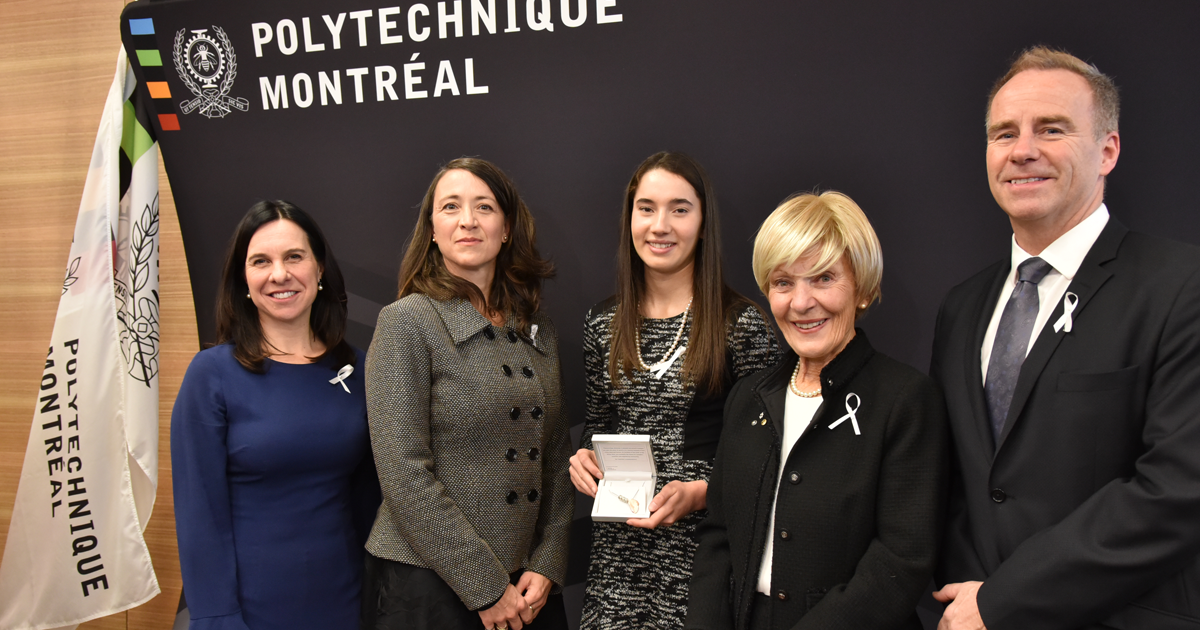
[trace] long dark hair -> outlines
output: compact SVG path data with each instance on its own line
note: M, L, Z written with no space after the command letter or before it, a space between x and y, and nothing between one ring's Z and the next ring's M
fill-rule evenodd
M527 332L534 316L539 308L542 281L555 275L553 264L542 258L537 250L534 219L511 179L498 167L484 159L465 157L449 161L434 176L423 199L417 221L401 265L398 299L417 292L441 301L457 297L469 300L484 312L492 311L514 315L519 328ZM440 250L433 243L432 217L435 191L442 178L449 170L464 170L478 177L489 187L504 215L509 232L509 240L502 244L496 260L496 269L489 295L485 296L475 284L450 273L446 267Z
M353 365L356 359L354 350L344 339L347 317L347 299L343 277L332 251L320 228L306 212L285 200L259 201L251 207L239 223L229 244L217 300L216 313L218 343L233 343L235 357L246 369L256 373L264 372L264 361L269 355L257 308L247 296L249 288L244 274L249 243L254 234L265 225L280 220L292 221L306 233L314 257L323 270L321 278L323 290L318 291L311 309L309 325L313 335L324 344L326 351L322 356L309 358L315 362L326 356L334 357L335 369L346 364Z
M682 177L692 186L701 203L702 221L699 239L694 252L692 324L689 334L682 372L685 382L693 382L701 393L712 393L720 390L726 375L727 326L738 311L752 303L724 283L722 269L719 215L716 198L710 181L700 164L687 155L677 152L658 152L643 161L628 183L621 215L620 240L618 251L617 306L613 321L609 365L610 379L616 384L621 374L631 379L634 366L639 365L635 334L641 322L638 306L645 293L645 266L632 244L631 220L636 191L644 175L653 170L660 169Z

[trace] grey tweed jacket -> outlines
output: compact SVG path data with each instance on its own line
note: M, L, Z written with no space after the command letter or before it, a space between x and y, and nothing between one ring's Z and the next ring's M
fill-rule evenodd
M563 411L556 331L548 318L539 313L528 337L510 325L493 326L466 300L439 301L414 293L382 309L366 362L368 415L372 445L384 498L365 549L375 556L435 570L471 611L491 605L503 595L511 573L522 568L542 574L559 586L564 585L574 493L569 478L569 429Z

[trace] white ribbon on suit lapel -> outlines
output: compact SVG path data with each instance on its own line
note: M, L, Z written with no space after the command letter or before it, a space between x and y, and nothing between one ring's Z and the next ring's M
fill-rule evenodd
M845 404L847 414L843 416L827 427L831 430L835 428L846 420L849 419L856 435L862 435L858 424L855 413L860 406L861 400L859 396L852 392L846 395ZM854 404L851 408L851 398L854 398Z
M1068 333L1072 331L1072 326L1073 322L1071 316L1078 303L1078 299L1077 295L1071 292L1067 292L1064 297L1063 304L1063 314L1057 321L1054 326L1054 330L1056 333L1063 329Z

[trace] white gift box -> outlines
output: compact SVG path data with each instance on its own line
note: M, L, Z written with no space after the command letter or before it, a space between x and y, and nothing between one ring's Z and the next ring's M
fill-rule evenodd
M592 520L607 522L623 522L631 518L649 518L648 504L654 496L657 476L649 435L593 435L592 441L595 454L605 478L598 480L598 489L592 512Z

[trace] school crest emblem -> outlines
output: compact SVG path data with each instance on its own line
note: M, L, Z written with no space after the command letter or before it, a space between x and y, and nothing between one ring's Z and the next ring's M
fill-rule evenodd
M188 38L188 29L180 29L175 36L173 52L175 67L180 78L196 97L179 103L184 115L196 111L208 118L223 118L233 110L248 111L248 101L244 98L229 96L237 71L236 55L227 35L222 28L213 25L210 29L191 30Z

